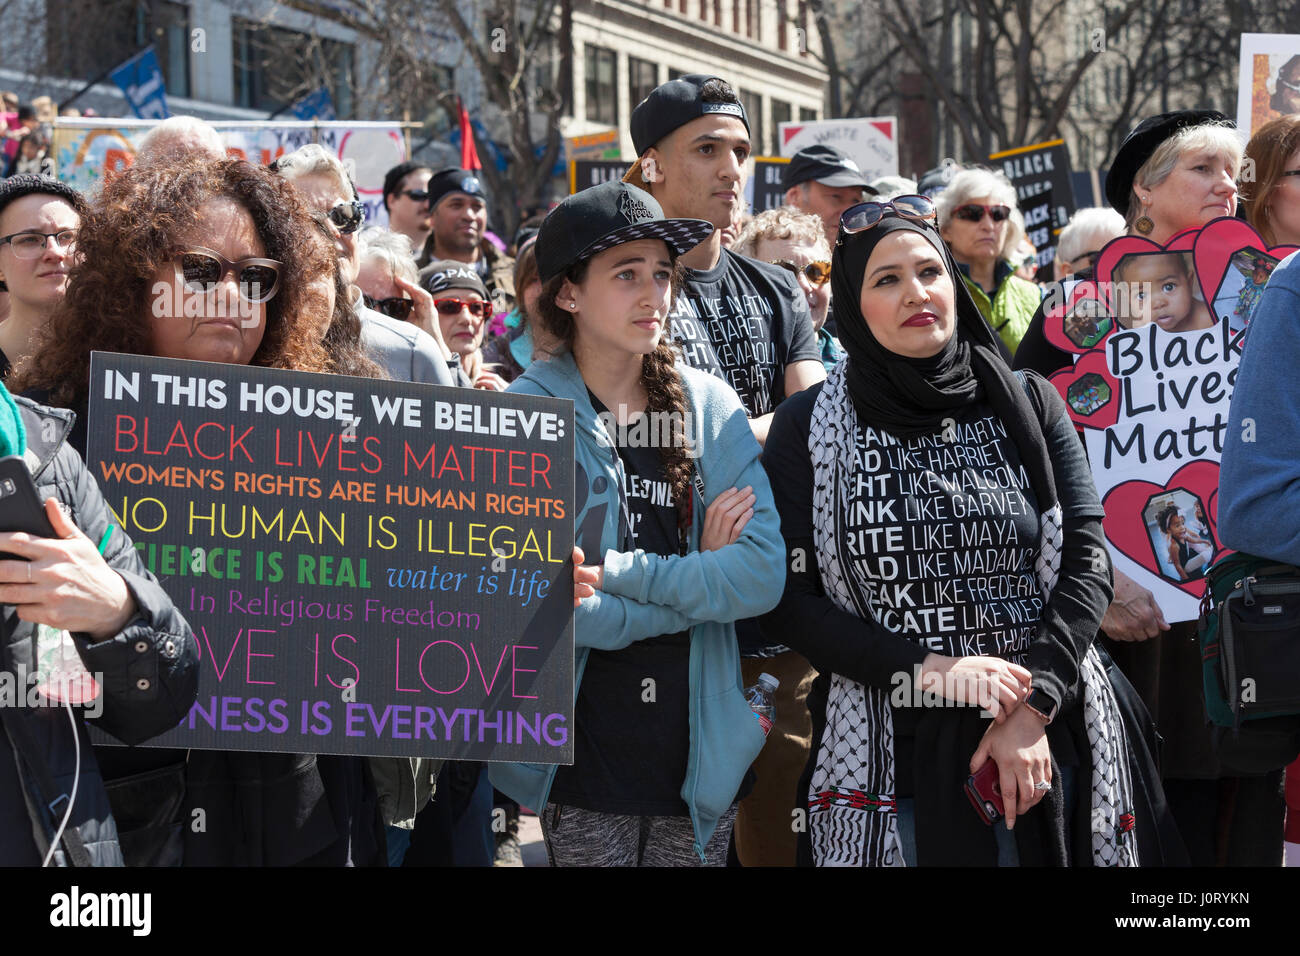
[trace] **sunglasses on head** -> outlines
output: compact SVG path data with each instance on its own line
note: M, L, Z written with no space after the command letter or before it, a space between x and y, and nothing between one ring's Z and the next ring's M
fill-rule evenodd
M1011 213L1010 207L1003 205L986 206L972 203L961 206L953 210L954 218L974 223L981 222L987 212L994 223L999 223L1008 219Z
M831 263L826 261L814 261L804 266L800 266L792 261L783 259L768 260L770 264L777 265L797 275L803 274L813 286L819 287L829 281L831 272Z
M866 201L850 207L842 214L840 222L840 234L836 244L841 243L846 235L853 235L875 227L884 217L890 211L903 218L918 221L933 221L936 215L935 206L932 200L927 197L919 195L905 195L895 197L888 201Z
M174 261L188 291L204 294L209 294L226 275L234 274L241 299L251 303L262 303L272 299L278 290L282 263L272 259L251 257L234 262L214 251L199 246L176 253Z
M358 230L365 220L365 206L358 200L340 201L331 208L328 214L330 220L342 234L350 234Z
M363 294L363 302L366 307L392 318L402 321L407 320L413 311L414 303L412 299L401 297L394 297L378 300L368 295Z
M435 307L440 314L449 316L457 314L463 309L467 309L471 314L477 317L485 317L490 303L480 300L467 300L456 298L440 298L434 300Z

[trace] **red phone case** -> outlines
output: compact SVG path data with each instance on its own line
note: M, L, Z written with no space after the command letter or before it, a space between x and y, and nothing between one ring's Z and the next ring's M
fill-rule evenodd
M1000 774L996 764L990 757L978 772L968 777L964 790L981 819L986 825L991 825L1004 816L1004 806L1000 789Z

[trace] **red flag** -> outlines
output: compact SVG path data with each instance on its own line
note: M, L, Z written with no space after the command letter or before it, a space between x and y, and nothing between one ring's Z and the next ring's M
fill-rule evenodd
M469 115L462 102L458 96L459 114L459 123L461 138L461 168L468 170L481 170L482 166L477 153Z

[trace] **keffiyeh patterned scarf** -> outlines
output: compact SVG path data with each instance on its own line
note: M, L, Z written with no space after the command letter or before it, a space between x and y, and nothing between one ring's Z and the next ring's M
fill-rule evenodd
M898 837L894 769L894 729L887 693L832 673L826 709L826 722L809 791L810 833L815 863L827 866L905 866ZM809 442L814 474L814 538L824 591L839 609L865 619L872 616L861 569L844 547L844 516L849 515L861 456L855 454L859 431L857 414L847 392L846 362L831 371L814 406ZM1092 855L1095 866L1137 866L1136 841L1122 836L1132 825L1132 793L1126 740L1115 698L1095 648L1090 648L1081 666L1086 726L1092 761L1091 802ZM1039 553L1034 564L1045 608L1060 572L1063 526L1061 505L1053 499L1045 509L1041 501Z

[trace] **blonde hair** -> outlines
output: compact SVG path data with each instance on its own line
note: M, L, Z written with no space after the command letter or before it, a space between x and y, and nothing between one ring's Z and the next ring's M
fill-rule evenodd
M1234 126L1227 122L1216 121L1182 128L1159 145L1134 176L1125 223L1128 230L1132 230L1138 218L1142 217L1142 206L1136 191L1139 186L1144 189L1154 189L1166 180L1184 154L1199 151L1209 152L1232 160L1234 180L1240 172L1244 153L1244 147Z
M784 206L762 212L748 221L731 246L731 252L755 259L758 243L767 240L777 241L790 240L804 243L824 250L826 259L830 258L831 250L826 239L821 217L804 213L791 206Z

